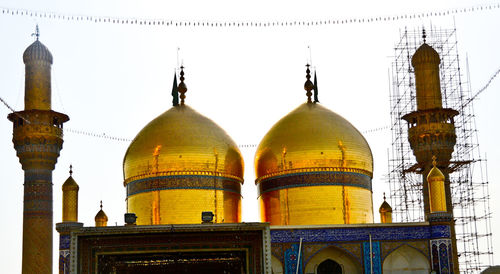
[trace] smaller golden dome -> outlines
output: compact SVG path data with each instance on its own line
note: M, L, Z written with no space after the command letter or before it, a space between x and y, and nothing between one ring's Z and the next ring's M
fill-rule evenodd
M385 192L384 195L384 200L379 209L379 213L390 212L392 212L392 208L386 201Z
M70 166L70 175L67 180L66 180L62 186L62 190L65 191L75 190L79 190L79 187L75 180L73 179L72 174L72 166Z
M96 227L102 227L107 226L108 217L107 216L103 210L102 207L102 200L100 206L100 211L96 214L95 219Z
M434 49L426 43L424 42L416 51L413 56L411 61L412 63L413 68L414 67L420 64L440 64L440 59L439 55L435 49Z
M442 181L443 182L445 181L445 177L444 175L438 167L437 169L436 162L436 158L437 157L433 156L433 167L430 171L427 177L427 181L430 183L438 181Z
M30 45L26 49L23 54L23 60L25 64L32 61L38 60L42 60L47 62L51 64L53 63L53 59L52 55L46 46L41 43L38 39Z

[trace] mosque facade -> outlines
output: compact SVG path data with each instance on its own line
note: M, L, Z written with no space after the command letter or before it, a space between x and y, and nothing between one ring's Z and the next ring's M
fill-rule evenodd
M385 199L379 209L380 223L375 220L372 196L373 159L369 145L361 133L345 118L320 105L308 65L304 87L308 99L281 119L269 130L257 148L254 162L261 223L241 223L241 186L243 182L243 159L237 145L221 127L186 104L187 87L182 66L178 85L173 92L173 106L146 125L131 142L123 160L123 170L127 209L124 226L107 226L108 219L102 207L95 217L95 226L87 227L78 222L78 185L71 174L63 185L63 220L55 225L59 235L59 273L369 273L459 273L448 170L448 166L456 137L453 119L458 111L443 108L439 80L439 55L425 41L412 58L416 78L417 110L402 117L408 124L409 140L421 170L426 221L417 223L392 223L392 209ZM23 58L26 65L25 110L8 115L14 126L13 142L25 174L23 244L23 273L52 273L52 173L63 142L63 125L70 117L51 110L50 67L53 55L38 39L25 50Z

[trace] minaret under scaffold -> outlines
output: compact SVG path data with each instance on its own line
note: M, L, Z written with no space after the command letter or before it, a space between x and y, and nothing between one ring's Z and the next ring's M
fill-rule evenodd
M13 124L13 141L16 152L25 174L24 185L23 237L22 273L52 273L53 213L52 175L63 144L63 123L70 119L67 115L53 111L51 107L51 67L53 59L51 53L39 40L38 25L35 34L36 40L24 51L23 60L25 64L25 105L24 110L9 114L8 118Z
M455 132L454 117L458 115L458 111L448 108L443 108L442 103L439 66L441 61L438 53L430 46L426 43L425 29L423 36L424 43L416 50L413 56L411 62L414 69L415 75L417 110L401 117L408 122L408 138L412 149L418 163L420 172L422 175L423 189L424 212L426 220L431 222L440 221L444 221L449 223L451 228L453 251L453 263L454 273L459 273L458 268L458 261L455 230L453 219L453 210L449 175L450 171L449 167L457 136ZM427 179L430 172L433 167L438 167L444 176L444 192L446 199L446 214L436 215L431 209L429 194L429 183ZM436 216L442 216L437 219Z

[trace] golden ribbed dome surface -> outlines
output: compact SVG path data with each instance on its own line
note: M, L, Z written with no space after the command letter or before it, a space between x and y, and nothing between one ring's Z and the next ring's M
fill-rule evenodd
M198 175L203 174L212 175L216 172L228 177L232 177L243 182L243 161L238 147L225 131L212 121L186 105L180 105L171 108L153 120L142 129L131 143L125 155L123 165L125 184L137 177L148 176L148 174L187 174Z
M423 43L416 51L412 57L412 58L411 62L414 67L419 64L425 64L427 63L438 64L440 63L440 59L439 55L436 50L426 43Z
M269 176L282 171L297 172L301 169L320 168L346 169L356 169L372 177L373 167L372 154L368 144L360 132L351 124L341 116L318 104L304 103L277 122L265 136L259 145L255 157L255 165L257 180L265 176Z
M373 222L373 213L371 183L373 168L372 154L368 144L360 132L346 120L339 115L318 104L310 102L301 105L277 122L264 137L257 150L255 157L256 182L258 191L261 221L268 222L272 225L314 225L368 223Z
M34 41L28 48L27 47L23 54L23 59L24 63L25 63L36 60L43 60L51 64L52 64L53 60L52 54L50 52L47 47L38 40Z
M206 117L200 114L188 106L182 104L173 107L154 119L141 130L130 145L126 153L123 164L125 184L127 189L127 207L129 212L137 214L137 225L177 224L191 224L201 222L201 212L206 211L213 211L215 223L229 223L241 221L241 185L243 181L243 162L241 154L237 146L222 128Z

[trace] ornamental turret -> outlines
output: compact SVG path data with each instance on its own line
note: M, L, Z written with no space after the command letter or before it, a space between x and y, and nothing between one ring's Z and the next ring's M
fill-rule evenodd
M379 209L381 223L392 223L392 213L393 211L391 206L387 203L385 193L384 194L383 198L384 200Z
M8 114L8 118L13 124L13 141L16 152L25 174L24 185L23 234L23 248L22 273L52 273L52 254L53 220L52 174L63 143L63 123L70 119L67 115L51 110L51 67L53 59L51 53L39 40L39 33L37 26L36 39L25 51L23 55L25 66L25 110Z
M105 227L107 226L108 218L103 209L102 200L100 203L100 209L98 213L96 214L95 219L95 226L98 227Z

